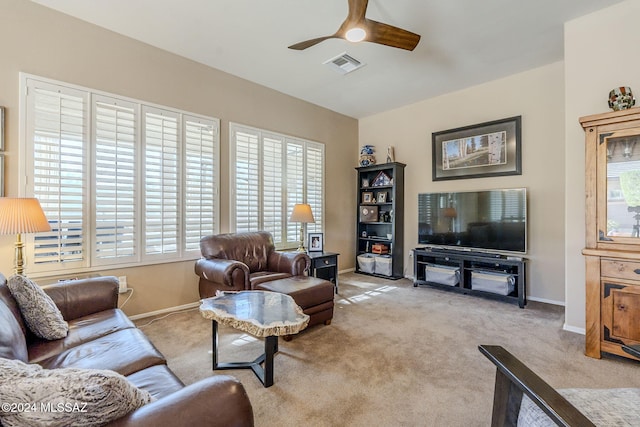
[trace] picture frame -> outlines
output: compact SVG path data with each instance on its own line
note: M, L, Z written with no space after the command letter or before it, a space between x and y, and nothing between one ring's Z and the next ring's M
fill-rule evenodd
M5 195L4 174L5 176L5 155L4 153L0 153L0 197L4 197Z
M361 183L361 187L364 188L368 188L369 186L369 179L365 178L363 178Z
M0 151L4 151L5 149L5 107L1 106L0 107Z
M386 173L384 171L380 171L376 177L374 179L371 184L372 187L386 186L390 186L394 183L393 182L392 178Z
M433 133L432 134L432 181L502 176L522 174L521 145L521 115Z
M361 222L378 222L378 206L360 206L360 213L359 217Z
M378 192L377 195L377 203L386 203L387 201L387 192L383 192Z
M362 202L360 203L374 203L375 201L373 192L363 192L362 195Z
M308 233L308 251L311 252L323 252L323 233Z

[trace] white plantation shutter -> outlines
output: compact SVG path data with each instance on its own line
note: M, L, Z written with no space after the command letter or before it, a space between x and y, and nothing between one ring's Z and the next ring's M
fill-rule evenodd
M299 224L288 221L294 205L298 203L310 203L317 223L308 225L308 231L323 231L324 193L324 145L232 123L230 129L232 192L232 226L238 232L265 230L272 234L277 247L281 248L295 246L299 240Z
M96 264L108 264L135 260L137 243L136 222L137 215L136 206L136 156L137 120L135 104L98 95L94 100L94 139L95 143L94 154L95 159L93 171L95 187L94 191L95 225L94 251Z
M184 185L185 217L184 225L185 243L185 250L200 253L199 243L201 238L207 235L216 234L219 227L217 196L219 187L218 178L219 167L218 163L219 141L218 125L217 121L201 119L185 115L183 119L184 138L185 142L184 161L185 181Z
M260 152L259 137L256 133L243 130L237 130L231 133L235 138L235 158L232 173L234 174L235 196L234 202L235 210L235 226L236 232L247 232L260 230L261 225L259 220L260 214L260 195L261 189L259 179L261 173L259 161Z
M178 251L179 225L179 216L180 206L178 193L180 168L179 135L178 116L174 113L153 108L144 107L143 111L144 123L144 198L145 216L144 220L145 244L145 255L174 254Z
M262 230L269 231L272 235L276 244L281 243L283 226L282 218L283 210L283 193L282 180L283 160L282 151L284 143L280 137L270 135L263 138L262 178Z
M324 218L323 215L323 205L325 191L324 186L324 145L315 143L306 143L306 201L311 207L316 222L311 224L307 224L307 232L315 233L323 231Z
M28 122L27 141L32 150L27 150L27 161L31 169L31 179L28 183L28 192L38 199L52 228L51 232L37 234L33 241L33 258L28 258L31 271L41 271L63 265L67 267L84 266L86 258L86 224L84 213L86 184L87 116L87 96L81 92L31 81L27 93L27 113L32 119Z
M106 266L135 266L162 261L178 261L200 257L199 241L202 236L219 233L219 120L187 113L166 107L150 106L142 102L21 73L21 92L24 97L23 110L25 128L20 175L24 178L21 196L38 197L53 231L27 236L27 268L34 273L81 272Z
M305 203L304 156L304 143L288 139L286 147L286 171L287 211L289 215L284 219L287 225L286 242L300 242L300 224L295 222L289 222L288 219L296 203Z

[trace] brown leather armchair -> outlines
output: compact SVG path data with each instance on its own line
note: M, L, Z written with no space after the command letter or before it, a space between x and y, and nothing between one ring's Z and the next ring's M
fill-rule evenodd
M228 291L253 290L260 284L269 281L304 275L310 266L310 259L305 253L276 251L272 236L269 232L259 232L235 233L213 235L203 237L200 242L202 257L195 263L195 273L200 277L199 284L200 298L206 298L214 296L217 290Z

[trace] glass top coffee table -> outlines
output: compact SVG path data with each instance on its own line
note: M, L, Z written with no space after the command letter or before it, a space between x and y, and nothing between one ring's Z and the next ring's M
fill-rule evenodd
M309 318L289 295L264 291L241 291L243 292L226 293L222 295L201 300L200 311L203 317L212 321L212 354L213 370L230 369L252 369L265 387L273 386L273 358L278 349L278 336L295 334L307 327ZM264 353L251 362L240 362L218 363L218 323L232 327L258 337L265 337L265 349Z

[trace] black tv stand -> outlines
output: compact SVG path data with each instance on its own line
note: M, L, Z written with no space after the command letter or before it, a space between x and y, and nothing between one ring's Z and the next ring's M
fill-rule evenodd
M414 260L414 287L421 285L428 285L456 292L517 303L521 309L526 305L526 259L519 256L511 256L493 253L470 251L436 247L421 247L413 250ZM477 275L473 273L483 273L499 277L508 277L515 282L512 291L505 295L488 291L475 289L472 283L472 278ZM439 267L458 270L459 281L456 285L446 284L442 282L427 280L425 268L429 267Z
M427 251L448 253L451 254L468 255L481 257L494 258L502 258L506 256L498 253L486 252L482 252L471 250L455 248L443 247L426 247L421 249Z

